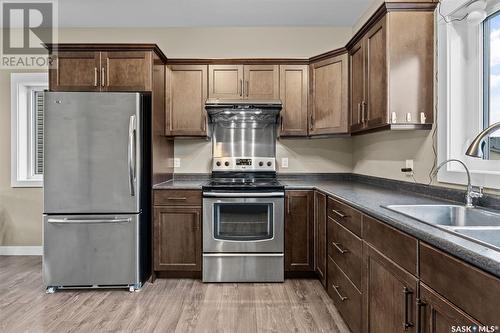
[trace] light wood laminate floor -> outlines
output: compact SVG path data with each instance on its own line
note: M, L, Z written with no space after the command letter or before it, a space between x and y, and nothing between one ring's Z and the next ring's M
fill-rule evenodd
M59 291L54 294L45 294L41 278L41 257L25 256L0 256L0 332L170 332L349 332L319 281L303 279L291 279L282 284L203 284L200 280L182 279L158 279L153 284L147 283L139 293L117 290L81 291Z

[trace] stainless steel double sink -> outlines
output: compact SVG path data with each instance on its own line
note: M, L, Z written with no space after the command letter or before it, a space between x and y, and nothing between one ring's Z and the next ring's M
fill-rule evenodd
M495 212L480 208L470 208L465 206L455 205L388 205L383 207L388 209L442 229L462 237L500 251L500 214Z

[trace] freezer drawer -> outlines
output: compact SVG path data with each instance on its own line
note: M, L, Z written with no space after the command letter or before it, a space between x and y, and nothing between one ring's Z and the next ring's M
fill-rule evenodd
M214 253L205 253L203 256L203 269L202 278L203 282L284 282L284 257L282 253L281 254L235 253L222 253L218 254Z
M66 216L44 215L44 242L43 277L45 286L99 286L132 285L139 284L138 229L139 215L92 215L86 216L80 215Z

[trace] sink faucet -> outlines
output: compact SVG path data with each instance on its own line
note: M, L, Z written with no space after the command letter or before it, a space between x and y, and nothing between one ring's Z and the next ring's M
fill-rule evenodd
M457 162L461 164L464 168L467 174L468 181L466 195L466 207L470 208L474 207L473 203L473 199L476 198L481 198L483 195L483 191L482 187L479 187L478 191L474 190L474 188L471 183L471 179L469 170L466 164L460 160L456 159L448 159L440 164L436 169L434 172L434 175L438 175L437 174L441 167L450 162Z
M480 132L472 142L468 148L466 152L466 155L473 157L481 158L483 156L482 145L483 140L491 133L496 130L500 128L500 122L498 122L491 125L487 128Z

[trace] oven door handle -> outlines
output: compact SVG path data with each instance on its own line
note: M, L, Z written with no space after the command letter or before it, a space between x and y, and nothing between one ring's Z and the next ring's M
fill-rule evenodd
M255 198L276 197L284 197L284 192L278 192L256 193L250 193L240 192L234 193L204 192L203 195L205 197L227 198Z

